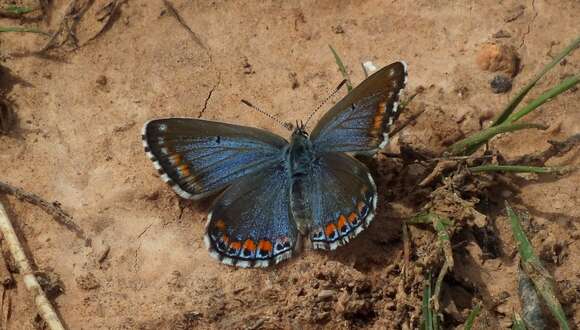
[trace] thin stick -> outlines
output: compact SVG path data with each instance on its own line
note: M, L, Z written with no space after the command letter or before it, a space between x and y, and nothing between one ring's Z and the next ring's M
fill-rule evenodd
M0 230L4 236L6 242L18 269L23 278L23 281L26 287L32 294L40 315L51 330L63 330L65 329L47 297L38 282L34 274L31 266L27 258L4 208L3 204L0 201Z
M396 128L392 130L394 131L389 132L389 137L393 137L397 134L407 126L418 118L427 110L423 109L421 110L415 114L411 115L408 119ZM412 99L411 97L407 102L407 105ZM414 98L415 95L418 95L416 94L412 96Z
M14 196L19 199L38 206L51 215L69 229L77 234L77 236L83 239L86 239L85 235L81 228L74 222L72 217L60 208L58 204L54 203L50 203L35 194L27 192L22 189L0 181L0 192L6 193Z
M181 26L187 30L191 37L193 41L201 47L201 48L206 49L206 48L202 41L201 40L193 30L189 27L181 16L172 4L167 0L163 0L163 2L167 9L178 22Z
M114 22L118 18L119 10L121 5L127 1L125 0L113 0L100 9L99 12L104 12L103 20L105 18L105 22L99 31L86 42L85 44L99 37L105 32L111 28Z
M13 278L8 266L8 262L5 257L3 253L3 249L0 248L0 284L1 284L5 287L9 287L10 285L11 287L14 282ZM1 241L4 241L3 237ZM5 242L1 244L5 245Z

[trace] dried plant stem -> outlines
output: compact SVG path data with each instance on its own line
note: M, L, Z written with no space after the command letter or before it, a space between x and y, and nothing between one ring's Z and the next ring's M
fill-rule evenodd
M47 297L38 282L34 274L31 266L18 239L13 227L9 219L2 203L0 201L0 230L2 233L13 258L18 269L23 278L24 283L27 289L32 293L34 301L39 311L39 313L51 330L63 330L65 329Z
M61 208L58 203L50 203L39 196L35 194L27 192L22 189L0 181L0 193L4 193L12 195L19 199L38 206L51 215L68 229L74 232L78 237L86 240L85 234L82 230L74 221L72 217L63 210Z

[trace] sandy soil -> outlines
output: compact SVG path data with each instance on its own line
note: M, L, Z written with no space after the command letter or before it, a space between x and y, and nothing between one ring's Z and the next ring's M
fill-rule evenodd
M494 41L513 47L521 59L521 72L513 79L516 91L578 34L579 2L574 0L503 1L490 5L475 1L347 1L253 2L173 0L173 5L201 41L196 42L159 1L130 0L122 4L112 25L94 40L89 40L105 25L99 10L110 1L96 0L78 22L76 35L80 48L69 42L43 56L17 56L43 47L48 37L36 34L0 34L3 93L14 104L19 120L17 130L0 138L0 180L60 203L91 240L86 243L38 208L9 197L2 197L38 269L50 275L64 292L53 299L69 329L332 328L418 328L421 314L419 304L427 271L438 269L436 237L428 227L410 227L411 261L406 280L401 276L403 257L402 221L421 209L432 189L416 187L429 171L424 167L381 156L374 163L380 199L377 220L351 244L332 253L306 252L278 267L265 270L239 270L218 263L209 257L201 239L210 202L192 203L180 200L158 177L143 152L140 137L141 124L150 119L171 116L197 116L204 109L203 118L259 127L287 136L287 132L268 119L239 104L243 97L285 120L304 119L342 78L327 45L336 47L357 83L364 77L359 62L369 59L381 66L401 58L409 64L408 94L421 86L426 90L411 103L408 112L427 111L392 141L389 151L396 153L401 142L436 153L458 139L484 126L515 93L493 94L488 84L495 74L481 70L474 61L483 43ZM504 198L529 215L526 227L533 243L556 280L559 295L573 328L580 326L580 228L580 172L561 178L512 175L513 191L499 185L476 207L487 216L488 225L479 232L460 230L452 237L456 267L446 278L442 296L445 329L459 327L475 304L482 300L484 308L478 327L508 328L514 311L521 310L517 289L517 251L500 201ZM529 120L550 125L547 131L525 131L496 139L491 147L508 159L549 148L548 140L562 140L580 131L579 92L570 91L545 106ZM35 307L16 273L16 286L4 291L2 326L7 329L35 329ZM69 1L55 0L41 20L0 19L0 26L36 26L45 31L57 30ZM580 69L578 51L541 81L535 95ZM549 165L578 164L578 148L550 161ZM509 37L491 37L502 29ZM35 5L34 1L15 2Z

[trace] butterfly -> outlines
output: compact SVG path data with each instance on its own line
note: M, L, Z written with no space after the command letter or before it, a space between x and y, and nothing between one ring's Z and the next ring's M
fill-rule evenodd
M187 118L154 119L144 125L142 136L145 151L163 180L182 198L195 200L219 193L208 216L205 232L204 241L211 255L226 264L241 267L266 267L290 258L299 248L305 239L310 241L313 249L332 250L347 243L367 227L373 219L377 205L377 189L368 168L353 156L360 155L373 155L387 144L389 129L397 115L400 94L407 82L407 66L403 61L393 63L372 74L324 114L309 134L304 124L297 125L288 140L266 130L206 120Z

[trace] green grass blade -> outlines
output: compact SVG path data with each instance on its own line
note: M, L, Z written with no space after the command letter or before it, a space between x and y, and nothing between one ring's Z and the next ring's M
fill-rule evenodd
M538 129L544 129L548 128L540 124L526 123L506 123L501 125L489 127L453 144L448 150L453 156L469 155L476 151L480 146L488 141L493 137L498 134L520 130L533 128Z
M536 84L542 77L565 57L577 48L580 44L580 37L577 37L573 42L562 51L559 55L554 58L552 62L545 66L543 70L534 77L531 82L522 89L518 93L510 102L498 117L494 121L493 126L497 126L505 122L512 113L527 94Z
M535 254L532 246L524 231L522 226L518 215L514 211L511 207L507 201L506 204L506 209L508 217L509 217L512 230L515 239L517 243L518 250L522 259L522 262L527 263L540 263L539 258Z
M429 275L429 279L425 280L423 297L422 304L422 330L434 330L433 321L433 312L431 308L430 300L431 294L431 278Z
M340 57L334 48L330 45L329 46L329 47L334 56L337 65L343 77L346 81L347 88L349 92L353 89L353 87L349 76L345 66Z
M478 303L473 309L468 316L464 326L464 330L470 330L472 329L475 322L475 320L479 314L481 310L482 304L480 303Z
M521 110L513 114L507 118L506 122L512 122L516 121L520 119L537 108L551 99L573 87L580 82L580 75L576 75L565 80L553 88L545 92L527 105Z
M564 312L555 294L554 282L551 276L543 266L540 260L534 252L533 248L522 227L519 217L506 201L506 209L511 225L513 234L517 242L518 248L521 258L521 265L523 269L532 280L536 289L545 302L562 329L569 330L570 328Z
M516 312L515 312L513 316L513 321L512 330L527 330L527 329L523 320L521 316Z
M0 33L3 32L13 32L26 33L28 32L33 33L37 33L46 35L50 35L50 34L35 28L21 27L0 27Z
M21 15L26 14L35 10L34 8L26 7L22 7L15 5L9 5L7 6L2 9L6 12L16 15Z
M500 172L523 173L533 173L544 174L549 173L566 174L575 169L574 167L568 166L546 167L533 166L517 165L481 165L479 166L471 167L467 168L473 173L486 172Z

